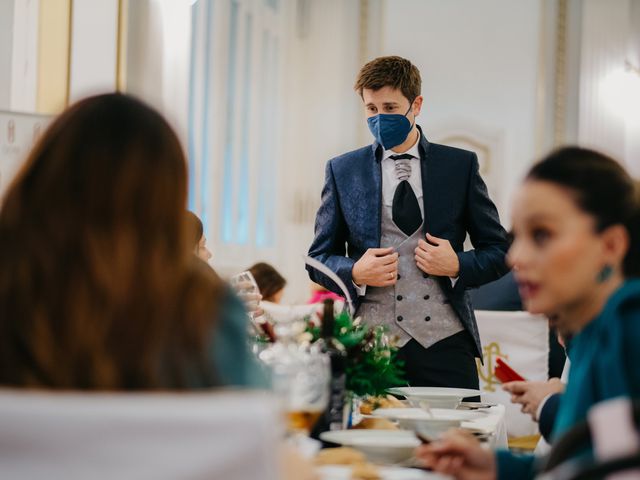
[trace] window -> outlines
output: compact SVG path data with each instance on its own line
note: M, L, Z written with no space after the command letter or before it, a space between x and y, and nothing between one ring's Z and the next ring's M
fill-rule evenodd
M277 239L277 179L279 163L277 156L279 130L279 92L283 13L277 0L198 0L192 7L192 39L189 104L189 207L202 217L207 237L214 247L221 246L230 261L246 261L247 256L267 256L266 251L275 249Z

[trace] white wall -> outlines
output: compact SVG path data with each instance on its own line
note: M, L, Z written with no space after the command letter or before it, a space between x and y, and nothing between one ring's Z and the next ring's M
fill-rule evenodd
M13 12L13 36L11 66L10 110L24 112L31 112L36 111L38 67L37 47L38 42L39 0L15 0Z
M595 0L584 0L583 9L581 68L579 138L581 143L604 151L625 164L635 176L640 176L640 70L634 73L625 70L625 62L631 63L635 68L640 69L640 0L610 0L606 3Z
M626 152L627 166L631 172L636 178L640 178L640 92L637 93L638 101L632 117L627 123ZM632 0L630 7L631 11L629 18L632 29L630 33L630 42L628 56L629 61L634 65L640 69L640 0ZM637 89L640 89L640 74L636 80Z
M8 110L10 107L12 68L12 58L14 22L14 0L4 0L0 2L0 110Z
M91 0L73 0L70 70L69 86L70 92L70 102L95 93L113 92L116 87L117 57L118 11L118 0L102 0L98 2Z
M280 193L284 210L282 255L279 265L289 282L286 300L305 300L308 296L310 282L300 255L307 252L313 238L313 225L323 183L325 162L336 155L361 147L358 136L362 124L366 124L361 108L361 101L352 88L359 67L358 58L359 37L358 26L358 2L338 0L297 2L290 22L284 98L286 110L283 139L283 153L285 162Z
M189 87L191 24L191 2L170 0L136 0L129 3L127 14L126 73L126 91L145 100L166 116L179 135L185 145L187 136L187 114Z

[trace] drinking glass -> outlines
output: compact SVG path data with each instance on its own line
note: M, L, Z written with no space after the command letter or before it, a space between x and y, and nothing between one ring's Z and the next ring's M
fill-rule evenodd
M239 296L243 301L248 312L254 324L261 315L258 314L259 311L260 293L258 286L251 272L249 271L243 271L231 277L230 281L231 285Z
M281 397L287 414L288 428L291 433L309 433L326 408L329 402L329 392L331 371L329 358L322 353L297 343L297 337L304 329L304 322L300 319L289 318L277 320L274 326L276 335L276 342L260 353L259 357L271 370L272 383L274 391Z

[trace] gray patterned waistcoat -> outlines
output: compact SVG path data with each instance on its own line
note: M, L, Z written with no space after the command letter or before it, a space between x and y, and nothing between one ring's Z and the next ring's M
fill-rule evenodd
M464 329L457 315L447 301L446 297L435 278L427 277L415 264L414 251L423 235L421 226L410 238L396 226L391 217L391 209L382 207L381 248L394 247L399 254L398 269L398 280L394 286L386 287L367 287L366 293L357 312L366 324L373 325L383 324L388 326L391 335L399 337L399 346L404 346L412 337L426 348Z

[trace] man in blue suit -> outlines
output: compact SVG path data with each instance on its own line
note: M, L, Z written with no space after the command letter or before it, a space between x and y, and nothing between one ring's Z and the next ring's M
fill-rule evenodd
M367 324L384 324L398 340L408 380L411 385L479 388L475 357L481 357L480 339L467 289L495 280L508 271L504 258L507 247L506 235L479 171L475 153L429 142L415 121L422 107L420 72L408 60L394 56L375 59L364 66L358 76L355 89L364 101L368 125L375 139L373 144L331 159L327 164L321 205L317 214L314 239L308 254L323 263L338 275L348 287L357 307L357 312ZM337 286L321 273L309 268L311 279L336 292ZM463 251L463 243L468 232L475 250Z

